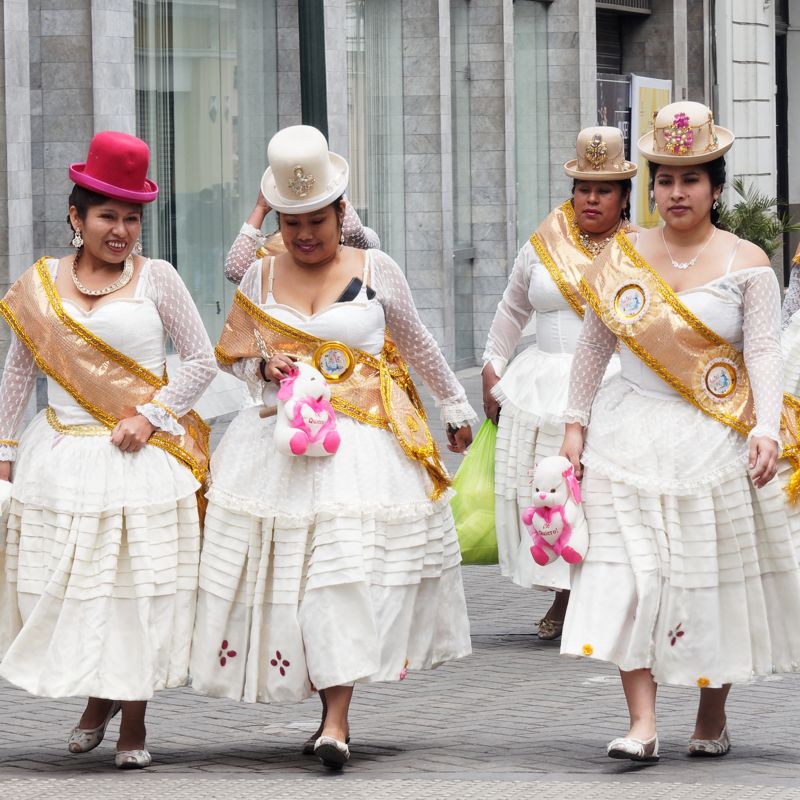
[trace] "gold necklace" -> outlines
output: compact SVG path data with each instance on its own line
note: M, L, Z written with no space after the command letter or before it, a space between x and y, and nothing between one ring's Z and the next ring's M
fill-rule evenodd
M134 269L134 258L132 254L127 257L124 263L123 271L117 279L106 287L99 289L90 289L82 284L77 275L78 254L76 253L73 262L71 274L73 282L78 291L87 296L104 296L124 287L129 283L133 275Z
M596 258L616 235L621 227L622 221L620 218L619 223L611 234L599 242L591 239L588 233L579 227L579 241L582 247L589 252L592 256Z

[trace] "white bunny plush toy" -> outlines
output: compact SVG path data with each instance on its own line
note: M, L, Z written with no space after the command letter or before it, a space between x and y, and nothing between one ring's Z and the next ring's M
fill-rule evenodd
M580 485L574 474L574 470L569 460L561 456L551 456L543 459L535 468L533 474L533 505L524 511L523 520L533 541L530 551L537 564L545 566L560 556L571 565L582 562L588 548L588 527L581 503Z
M325 378L314 366L301 362L296 362L292 373L281 381L277 397L278 403L274 436L274 442L277 450L288 455L329 456L337 452L342 438L337 430L335 412L330 403L331 391Z

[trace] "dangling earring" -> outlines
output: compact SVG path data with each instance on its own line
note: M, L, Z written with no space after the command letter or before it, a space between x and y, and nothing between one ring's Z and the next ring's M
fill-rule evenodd
M84 242L83 238L82 238L80 230L75 230L74 235L71 241L71 243L74 248L79 249L83 246Z
M345 235L344 237L343 226L340 230L339 245L343 247L345 240Z
M649 193L649 198L648 205L649 211L652 215L655 209L655 200L654 191L651 190Z
M141 255L143 250L143 246L140 240L137 240L132 249L133 255L137 256Z
M719 200L717 197L712 204L712 209L717 210L719 207Z

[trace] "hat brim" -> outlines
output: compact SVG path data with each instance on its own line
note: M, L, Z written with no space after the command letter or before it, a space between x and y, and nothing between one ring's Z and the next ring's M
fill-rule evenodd
M138 204L150 203L156 199L159 191L158 186L149 179L145 179L146 191L132 191L103 182L85 173L86 163L76 163L69 166L69 178L76 184L112 199L127 201Z
M653 149L654 131L649 131L638 139L637 147L640 154L650 162L667 165L695 165L710 162L724 155L731 147L735 139L734 134L729 130L720 126L715 126L714 131L717 137L718 146L714 150L703 153L688 155L679 155L657 152Z
M310 198L291 198L282 194L278 189L271 167L267 168L261 179L261 190L264 197L271 208L279 213L294 214L310 213L328 205L340 197L345 192L349 179L349 165L343 157L330 151L329 156L333 175L322 193Z
M578 163L577 159L572 159L564 164L564 170L567 176L575 179L593 181L618 181L633 178L636 174L638 169L637 165L627 161L623 162L626 168L618 171L582 171L578 169Z

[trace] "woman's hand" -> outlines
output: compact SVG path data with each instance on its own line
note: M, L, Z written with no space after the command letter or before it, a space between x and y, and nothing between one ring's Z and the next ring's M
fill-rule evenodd
M491 393L492 389L500 380L490 362L487 362L482 371L483 401L483 408L486 418L491 420L496 426L499 422L500 406L498 402Z
M575 477L580 480L582 478L583 468L580 460L584 447L584 432L583 427L580 423L574 422L565 424L565 434L561 449L560 454L568 459L572 465L575 473Z
M277 353L271 357L268 361L262 361L261 371L262 377L279 385L281 380L292 375L295 370L295 363L296 359L292 356L281 353Z
M136 415L122 420L115 426L111 433L111 442L123 452L137 452L143 448L155 430L154 426L143 415Z
M260 229L267 214L271 211L271 207L270 207L261 191L259 193L256 204L247 221L251 225L256 228Z
M768 437L760 436L755 436L750 439L749 445L748 466L753 484L759 489L766 485L776 474L779 455L779 448L777 443Z
M0 461L0 480L5 481L11 481L12 461Z
M448 448L451 452L464 454L472 442L473 438L471 427L468 425L464 425L458 428L453 428L448 425L446 430L448 441Z

